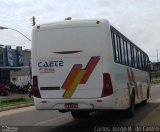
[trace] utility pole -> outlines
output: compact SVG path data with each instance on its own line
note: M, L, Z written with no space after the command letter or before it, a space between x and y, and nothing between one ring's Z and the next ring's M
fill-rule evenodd
M158 48L157 50L157 62L159 62L159 58L158 56L159 52L158 54Z
M35 17L34 16L31 18L32 26L35 26L36 22L35 21Z

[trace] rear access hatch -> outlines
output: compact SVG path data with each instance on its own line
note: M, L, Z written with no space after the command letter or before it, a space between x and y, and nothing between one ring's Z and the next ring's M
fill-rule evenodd
M75 98L97 98L101 96L103 85L103 77L100 56L89 56L87 57L68 57L60 58L42 59L38 59L38 85L40 89L41 97L44 98L62 98L66 99Z

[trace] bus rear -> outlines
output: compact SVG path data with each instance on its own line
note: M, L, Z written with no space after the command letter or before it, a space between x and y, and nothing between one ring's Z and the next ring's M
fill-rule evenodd
M105 31L103 25L98 21L93 20L84 22L78 21L67 21L56 23L38 26L33 29L32 59L33 88L34 94L34 99L35 105L37 109L48 109L67 110L74 111L83 110L104 109L105 103L107 102L103 102L103 97L107 97L108 103L107 107L110 108L112 107L112 100L110 96L112 93L112 86L111 79L109 74L103 72L103 65L102 67L103 59L103 48L105 44Z

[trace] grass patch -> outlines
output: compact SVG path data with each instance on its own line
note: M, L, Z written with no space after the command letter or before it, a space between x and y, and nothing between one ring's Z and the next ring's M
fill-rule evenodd
M19 106L17 105L28 104L32 104L33 103L33 99L31 98L26 98L28 99L22 98L18 98L20 99L12 99L1 101L0 102L0 108L8 107Z
M160 84L160 78L152 78L151 80L151 84Z

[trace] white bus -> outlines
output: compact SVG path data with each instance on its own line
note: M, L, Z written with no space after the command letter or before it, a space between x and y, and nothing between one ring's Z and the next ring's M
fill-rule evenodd
M70 111L74 118L80 118L88 116L91 111L106 110L127 110L129 116L133 116L135 112L135 104L142 102L146 104L149 97L149 84L150 80L149 71L149 58L147 54L118 31L106 20L65 20L65 21L46 24L39 25L34 27L32 33L32 53L31 57L32 63L33 87L35 107L39 110L58 110L62 112Z

